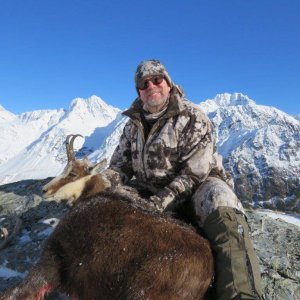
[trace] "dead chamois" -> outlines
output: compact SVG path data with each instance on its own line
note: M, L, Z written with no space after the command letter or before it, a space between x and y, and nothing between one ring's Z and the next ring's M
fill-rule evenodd
M104 191L111 183L98 172L101 164L92 167L85 161L76 160L73 151L73 142L77 135L67 137L67 146L68 164L63 173L44 186L44 192L46 196L57 201L64 199L76 202L67 216L63 218L46 242L40 261L31 271L24 282L0 296L0 300L17 299L43 299L46 294L54 290L59 290L69 295L74 299L87 300L142 299L161 300L202 299L211 283L213 275L213 258L209 243L199 235L190 227L162 214L147 208L147 202L139 197L129 188L116 188L116 192Z

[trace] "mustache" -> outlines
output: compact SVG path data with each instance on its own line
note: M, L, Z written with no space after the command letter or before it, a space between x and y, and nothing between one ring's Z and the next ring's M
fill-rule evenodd
M152 90L146 93L147 96L150 96L155 93L161 92L161 89L156 89Z

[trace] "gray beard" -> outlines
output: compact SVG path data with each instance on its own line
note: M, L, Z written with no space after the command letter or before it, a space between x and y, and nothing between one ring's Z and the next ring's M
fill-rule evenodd
M147 102L147 106L154 107L161 105L162 105L167 101L168 97L166 98L159 99L161 100L158 103L157 99L149 99Z
M160 102L162 103L154 105L153 106L149 105L147 107L144 103L143 107L143 110L149 114L152 114L155 118L154 114L160 113L161 112L165 112L168 106L169 102L169 97L167 97L166 100L163 99L161 100L165 100ZM150 113L148 109L149 107L154 108L158 106L160 106L160 109L158 111ZM148 102L147 103L148 105Z

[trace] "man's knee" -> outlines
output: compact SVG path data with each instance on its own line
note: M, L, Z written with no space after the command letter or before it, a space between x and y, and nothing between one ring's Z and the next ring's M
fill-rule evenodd
M206 181L201 184L194 194L192 198L192 203L193 207L197 220L198 226L202 227L206 218L209 215L219 207L223 206L226 207L231 207L243 211L242 204L233 191L224 181L218 178L214 177L208 177Z

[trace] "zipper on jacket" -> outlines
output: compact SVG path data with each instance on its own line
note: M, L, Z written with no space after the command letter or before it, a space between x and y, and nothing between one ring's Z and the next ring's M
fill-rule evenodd
M159 126L160 121L158 119L157 121L153 126L150 131L148 135L147 140L145 140L144 129L142 123L137 120L133 120L133 122L137 127L141 134L143 142L142 153L141 155L143 167L143 171L145 179L146 181L148 178L148 177L145 165L146 165L145 160L145 149L146 145L150 139L151 139L154 134L156 130Z

